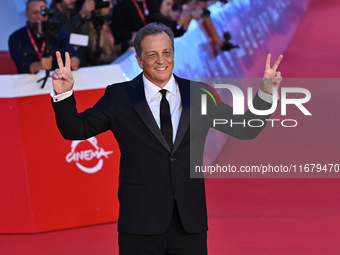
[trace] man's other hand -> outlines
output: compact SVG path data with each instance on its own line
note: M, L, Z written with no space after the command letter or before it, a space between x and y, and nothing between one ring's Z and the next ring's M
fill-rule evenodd
M282 80L281 72L277 71L277 69L284 55L280 55L271 68L271 66L270 62L271 58L271 54L268 54L266 60L264 73L260 89L261 89L262 92L270 94L273 94L273 88L279 89L278 88Z

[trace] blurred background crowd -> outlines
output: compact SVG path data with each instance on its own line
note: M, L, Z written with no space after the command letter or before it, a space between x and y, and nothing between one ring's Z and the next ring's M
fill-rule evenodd
M9 52L17 68L18 73L36 73L40 70L53 70L58 67L54 56L57 50L63 52L67 51L71 53L71 66L73 70L86 66L109 64L129 49L133 44L134 36L139 29L151 22L163 23L172 29L175 37L182 36L188 28L191 20L195 19L200 23L216 48L223 51L227 51L239 47L230 42L231 36L227 31L221 37L217 32L211 19L208 7L216 1L198 0L52 0L49 5L46 0L27 0L25 15L27 19L26 25L11 34L8 41Z

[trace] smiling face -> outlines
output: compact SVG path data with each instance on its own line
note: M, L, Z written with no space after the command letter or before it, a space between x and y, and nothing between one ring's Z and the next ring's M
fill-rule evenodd
M138 63L144 74L147 79L156 85L161 88L165 86L168 81L170 80L174 66L174 53L171 42L170 37L164 32L156 34L148 35L143 38L141 42L142 49L141 56L136 56Z

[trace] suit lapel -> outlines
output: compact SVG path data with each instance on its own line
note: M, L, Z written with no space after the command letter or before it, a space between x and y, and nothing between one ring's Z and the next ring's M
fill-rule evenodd
M129 96L131 102L135 109L137 113L145 124L153 134L158 140L166 149L170 151L170 149L157 124L148 105L146 101L144 90L144 86L142 77L142 73L136 77L136 78L132 80L127 88L127 92Z
M180 144L186 132L189 127L190 117L190 81L182 79L174 75L179 87L181 95L182 107L182 112L178 128L174 145L173 150L173 152L175 152Z

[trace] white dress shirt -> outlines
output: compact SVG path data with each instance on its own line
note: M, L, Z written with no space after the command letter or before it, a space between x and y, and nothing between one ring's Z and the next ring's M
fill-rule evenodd
M159 91L162 89L168 90L166 97L169 103L173 130L173 136L172 138L174 143L177 132L180 119L182 111L182 107L180 91L177 83L175 80L173 74L167 84L162 88L161 88L150 82L143 74L144 89L145 93L146 100L157 124L160 129L160 104L162 97L162 95Z

